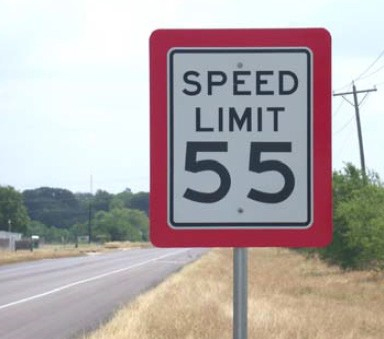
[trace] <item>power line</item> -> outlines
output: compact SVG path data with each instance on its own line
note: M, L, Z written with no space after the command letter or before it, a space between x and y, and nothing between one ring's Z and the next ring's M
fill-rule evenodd
M365 76L364 75L381 59L384 55L384 50L382 50L376 58L360 75L355 78L354 82L356 82L367 78L374 74L375 74L383 68L384 68L384 65L380 67L371 73ZM352 80L351 82L349 82L343 86L339 87L333 91L339 91L343 90L354 83L353 82Z
M384 68L384 65L381 66L372 72L367 75L366 75L362 77L361 76L359 80L363 80L368 78L377 73Z
M351 137L352 134L351 133L347 133L342 142L341 145L337 151L334 152L338 154L338 155L343 152L343 151L345 147L348 143L347 142Z
M334 132L334 134L337 134L344 130L347 126L349 126L352 121L353 121L353 117L351 117L349 121L342 126L341 128Z
M341 102L340 100L340 103L337 108L333 113L333 118L335 118L337 114L340 110L344 103L343 99Z
M352 80L351 82L349 82L343 86L339 87L333 91L339 91L343 90L348 87L352 84Z
M356 78L355 77L355 81L361 80L362 77L375 65L384 54L384 49L379 55L365 70Z

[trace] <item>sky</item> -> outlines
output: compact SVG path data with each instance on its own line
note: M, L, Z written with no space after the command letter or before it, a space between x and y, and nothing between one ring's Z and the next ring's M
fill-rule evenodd
M139 1L117 0L0 0L0 186L9 185L20 191L45 186L68 189L74 192L94 192L101 189L115 194L129 188L134 192L149 191L149 37L152 31L161 28L269 28L324 27L332 34L332 88L335 93L349 91L354 80L358 90L378 88L364 99L360 107L366 166L384 178L384 161L381 147L384 143L384 54L382 14L384 10L384 2L376 0L366 2L351 0L313 0L307 3L301 0L270 0L266 1L244 0L143 0ZM351 162L360 168L360 161L354 107L341 97L333 97L332 128L333 169L342 169L345 163ZM359 102L365 96L360 93Z

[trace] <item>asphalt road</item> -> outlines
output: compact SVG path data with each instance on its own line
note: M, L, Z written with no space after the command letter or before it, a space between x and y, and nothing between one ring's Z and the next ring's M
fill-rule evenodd
M154 286L187 263L193 261L207 251L203 249L137 249L82 257L44 260L36 262L9 265L0 267L0 339L16 339L30 338L46 339L74 338L97 327L109 318L120 307L133 299L142 292Z

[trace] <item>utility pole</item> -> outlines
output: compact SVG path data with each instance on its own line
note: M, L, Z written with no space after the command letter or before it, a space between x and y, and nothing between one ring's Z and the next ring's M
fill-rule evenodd
M88 241L89 245L91 243L92 233L92 227L91 223L92 215L92 209L93 191L93 178L91 174L90 179L90 194L89 207L88 224Z
M12 239L13 241L12 232L12 223L11 219L8 219L8 229L9 245L9 249L11 252L12 248Z
M342 96L344 100L345 100L353 106L354 106L355 110L357 128L359 145L360 152L360 156L361 168L363 175L364 181L366 178L366 174L365 161L363 145L362 133L360 119L359 106L363 101L370 91L371 92L377 91L376 87L371 89L361 90L356 90L356 87L353 81L352 86L352 92L334 93L333 96ZM358 102L358 94L361 93L365 93L365 95L361 101L362 102ZM349 100L344 97L348 95L353 95L353 103L349 101Z

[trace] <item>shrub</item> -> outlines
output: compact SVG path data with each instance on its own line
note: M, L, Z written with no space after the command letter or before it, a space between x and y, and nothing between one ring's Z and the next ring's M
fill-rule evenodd
M335 264L344 269L384 269L384 188L377 174L372 174L366 178L353 165L348 164L343 172L334 172L333 177L334 209L334 215L333 224L334 228L333 241L329 247L319 250L320 258L331 264Z

